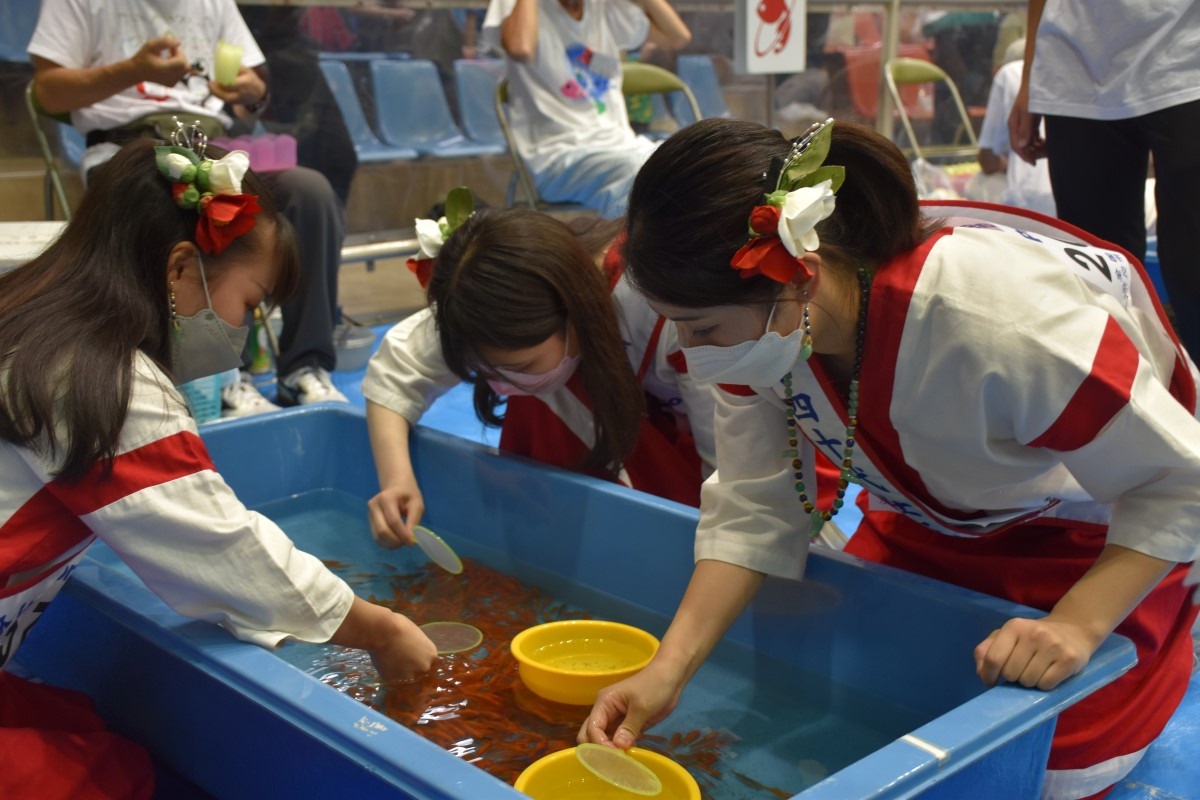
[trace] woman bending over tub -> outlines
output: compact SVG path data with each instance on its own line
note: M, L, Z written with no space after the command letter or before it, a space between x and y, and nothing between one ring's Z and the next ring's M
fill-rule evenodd
M166 602L183 615L216 622L241 639L271 648L290 638L366 649L385 681L427 671L436 661L436 647L410 619L362 599L314 557L299 550L275 524L244 506L214 468L176 385L237 366L246 336L245 315L266 297L284 298L297 284L297 258L291 232L240 151L212 160L187 147L168 147L144 138L129 145L99 169L73 220L42 255L0 278L0 646L0 667L6 662L92 542L101 538ZM0 797L150 798L154 772L143 750L108 732L77 695L0 673Z
M1079 671L1114 629L1136 643L1139 664L1119 679L1063 712L1057 721L1043 797L1073 799L1102 795L1135 765L1186 693L1194 661L1190 629L1197 613L1183 579L1200 546L1200 421L1196 420L1198 371L1172 333L1141 265L1124 252L1054 220L1008 208L957 204L920 208L907 162L897 147L868 127L830 121L793 142L753 123L717 119L698 122L672 137L650 158L633 185L628 208L627 274L655 310L675 322L692 377L719 383L715 430L719 470L704 487L693 577L655 658L642 673L602 691L578 738L629 747L646 727L670 713L684 686L760 585L764 573L800 578L811 538L841 506L813 501L811 469L815 451L841 465L841 485L860 483L864 518L846 551L1040 609L1042 618L1010 620L979 643L973 654L981 681L1050 689Z
M432 402L461 381L473 382L475 410L484 423L501 426L500 449L549 464L604 477L684 504L698 505L700 483L711 472L713 391L690 377L674 330L625 281L618 247L609 247L614 226L602 226L579 238L566 224L538 211L517 209L473 212L442 244L436 232L427 259L413 265L427 287L429 306L393 327L370 362L364 383L369 431L382 491L369 502L370 528L380 545L394 547L412 542L411 530L425 510L409 456L409 432ZM600 268L584 241L597 240L596 253L605 254ZM434 223L418 220L419 231Z

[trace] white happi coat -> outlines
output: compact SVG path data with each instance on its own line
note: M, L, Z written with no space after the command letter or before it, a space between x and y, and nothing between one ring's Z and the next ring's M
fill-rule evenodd
M932 529L952 536L982 536L1044 515L1106 525L1108 541L1169 561L1192 562L1200 547L1200 423L1196 416L1197 369L1176 342L1141 266L1122 253L1086 244L1086 235L1046 218L997 207L946 204L926 207L926 214L947 219L947 227L914 251L880 267L871 287L852 478L869 492L869 509L905 514ZM806 560L809 528L793 487L782 385L719 392L715 426L718 470L704 485L695 556L734 563L769 574L800 577ZM846 422L844 404L821 388L818 359L792 366L796 422L806 436L802 450L806 482L814 486L812 447L841 464Z
M216 622L241 639L271 648L287 637L313 642L326 642L341 624L353 603L353 591L316 558L299 550L273 522L244 506L214 468L183 401L167 376L144 355L137 353L131 399L111 475L105 477L98 466L76 483L53 478L55 464L44 455L0 441L0 608L0 667L12 656L30 628L67 579L88 546L98 538L114 549L150 588L181 614Z

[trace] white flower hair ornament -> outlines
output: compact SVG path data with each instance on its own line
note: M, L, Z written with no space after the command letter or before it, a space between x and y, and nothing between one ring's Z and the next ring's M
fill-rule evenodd
M750 241L736 252L730 265L745 278L763 275L781 283L791 282L798 272L811 279L812 273L802 259L805 253L817 250L820 244L815 225L834 213L836 193L844 181L845 167L823 165L829 152L834 119L813 125L800 139L795 140L786 159L773 161L772 168L778 169L777 177L770 171L764 175L765 185L774 189L764 194L764 203L753 208L749 221Z
M419 250L417 256L407 260L407 268L416 275L422 288L427 288L432 274L433 265L445 242L473 213L473 196L468 188L459 186L449 192L444 204L445 215L436 220L430 219L415 219L415 227Z
M204 158L202 143L198 154L191 146L172 145L155 147L156 165L160 173L172 183L172 195L179 208L197 211L198 217L195 235L196 243L204 253L219 255L237 238L254 228L261 209L256 195L242 193L242 181L249 168L249 155L244 151L233 151L216 160Z

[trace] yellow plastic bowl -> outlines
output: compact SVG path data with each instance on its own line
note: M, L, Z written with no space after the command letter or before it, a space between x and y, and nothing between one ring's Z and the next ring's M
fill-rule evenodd
M576 757L574 747L547 755L533 763L520 774L514 784L516 789L537 800L645 800L645 796L622 789L601 779L588 770ZM697 782L680 764L661 755L634 747L627 751L631 756L653 771L662 782L663 792L654 796L657 800L700 800L701 794Z
M659 647L659 640L643 630L617 622L594 620L563 620L531 627L517 634L511 641L511 651L518 662L521 681L534 693L548 700L573 705L592 705L599 690L634 674L647 665Z

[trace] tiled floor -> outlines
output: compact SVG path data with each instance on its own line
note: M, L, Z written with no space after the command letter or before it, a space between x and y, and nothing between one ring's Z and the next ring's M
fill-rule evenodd
M1186 697L1164 732L1149 750L1142 762L1109 796L1109 800L1200 800L1200 673L1194 673ZM342 299L345 312L354 318L369 322L391 318L421 306L422 300L419 288L401 263L379 265L373 273L354 267L343 268ZM484 428L474 415L470 392L459 386L437 402L421 422L436 429L493 445L498 442L498 431ZM365 371L333 373L335 382L355 405L362 405L361 381ZM839 519L845 531L850 534L856 521L844 511ZM381 336L387 325L377 325Z

